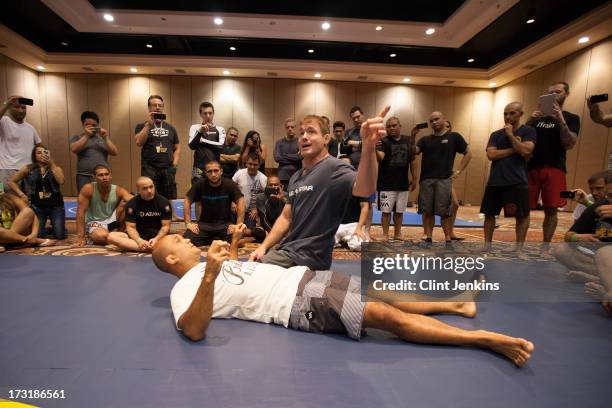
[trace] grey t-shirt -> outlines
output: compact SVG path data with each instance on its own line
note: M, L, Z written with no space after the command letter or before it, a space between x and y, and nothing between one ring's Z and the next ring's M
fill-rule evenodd
M288 252L292 260L298 265L308 266L312 270L325 270L330 268L332 260L332 253L334 242L334 236L341 222L348 204L352 196L352 190L356 176L356 171L351 166L336 158L327 156L308 171L304 169L298 170L290 179L287 196L288 202L292 207L291 225L286 239L280 244L279 248Z
M106 143L101 136L97 135L94 137L89 137L86 144L85 148L78 153L77 154L77 174L82 175L93 176L94 174L93 170L98 165L103 165L108 166L108 153ZM75 135L70 138L70 144L78 141L81 137L81 135Z

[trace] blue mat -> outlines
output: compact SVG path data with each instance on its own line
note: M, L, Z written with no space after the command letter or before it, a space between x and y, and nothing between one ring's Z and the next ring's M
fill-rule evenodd
M612 321L597 303L480 303L478 317L472 320L442 315L441 320L469 329L486 328L528 338L537 346L532 360L521 370L502 357L482 350L409 344L375 330L358 342L339 335L321 335L304 333L277 326L232 320L214 320L209 328L207 341L192 343L177 334L170 314L169 293L175 278L157 271L148 258L112 257L43 257L0 254L0 398L7 398L9 389L65 389L66 400L26 400L30 404L48 407L372 407L509 407L608 407L612 396L609 380L612 373ZM353 273L360 271L358 261L334 262L333 269ZM527 272L516 270L517 281ZM537 272L529 279L538 280Z
M420 215L412 212L404 212L403 217L403 225L408 226L422 226L422 220ZM65 209L66 219L76 219L77 203L71 200L70 202L65 202ZM477 228L483 228L483 222L476 222L457 218L455 224L456 227L468 228L472 227ZM172 204L175 217L182 219L183 217L183 200L173 200ZM381 212L375 209L374 208L372 225L381 225ZM195 220L195 207L192 203L191 218ZM440 217L436 216L436 226L440 226ZM392 216L391 218L391 223L393 224Z

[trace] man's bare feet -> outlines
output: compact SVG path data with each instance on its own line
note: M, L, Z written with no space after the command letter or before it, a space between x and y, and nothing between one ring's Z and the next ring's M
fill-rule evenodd
M521 367L531 358L531 354L534 350L534 344L522 338L516 338L492 332L481 330L480 333L485 335L484 346L492 350L505 356L513 362L516 366Z
M587 273L582 271L570 270L566 275L567 279L572 282L579 283L596 282L596 283L600 282L600 278L597 276L591 275Z
M6 252L5 251L5 247L4 246L0 246L0 253Z
M602 285L598 283L594 282L587 282L584 286L584 292L588 295L599 301L601 301L603 297L606 293L605 287Z
M473 318L476 316L477 312L477 306L476 302L470 301L466 302L457 302L457 313L462 316L468 318Z

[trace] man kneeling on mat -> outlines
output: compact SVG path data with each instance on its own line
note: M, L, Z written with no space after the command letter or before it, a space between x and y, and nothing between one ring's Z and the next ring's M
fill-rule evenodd
M236 226L231 245L222 241L214 240L207 253L207 262L200 262L200 250L188 240L178 235L167 235L158 242L153 251L153 261L158 268L179 278L170 295L172 310L177 328L193 341L204 340L211 318L233 318L281 325L298 330L325 333L343 333L354 339L359 339L364 328L375 328L390 332L407 341L422 343L458 345L485 348L500 353L521 367L530 357L535 347L530 341L483 330L469 331L453 327L424 315L439 313L449 313L472 317L477 313L475 302L363 302L360 293L360 278L330 271L312 271L302 265L286 268L265 263L237 261L237 247L244 225Z

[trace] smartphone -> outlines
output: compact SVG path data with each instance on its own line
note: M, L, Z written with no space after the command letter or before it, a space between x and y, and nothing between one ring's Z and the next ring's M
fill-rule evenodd
M556 101L556 94L552 93L552 94L541 95L539 98L539 109L545 117L546 116L551 116L553 112L553 106Z
M22 105L34 106L33 105L33 99L25 98L20 97L20 98L17 99L17 102Z
M155 120L166 120L166 114L160 113L154 113L153 118Z
M415 126L417 130L418 129L426 129L428 127L428 123L427 122L423 122L421 123L420 123Z
M50 154L49 150L45 150L47 149L43 150L42 151L42 155L47 158L49 158Z
M591 104L599 103L608 101L608 95L606 92L605 94L601 94L595 95L590 96L589 100Z
M99 133L101 128L99 127L95 127L93 128L94 130L94 134L95 134Z
M269 196L270 195L277 195L278 193L278 189L275 187L265 187L265 194Z
M574 191L561 191L560 194L560 198L573 199L575 198L576 192Z

